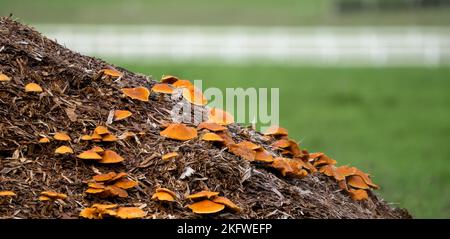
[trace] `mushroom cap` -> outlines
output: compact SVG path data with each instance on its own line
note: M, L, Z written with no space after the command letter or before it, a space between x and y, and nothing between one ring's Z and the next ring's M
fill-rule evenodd
M352 199L355 200L359 201L368 199L368 194L366 190L362 189L349 189L349 192Z
M135 219L142 218L146 216L146 213L141 209L137 207L119 207L117 210L117 217L123 219Z
M68 146L61 146L56 149L55 150L55 154L72 154L74 153L73 149Z
M182 80L180 79L176 81L177 82L172 83L172 86L176 88L189 88L195 86L188 80Z
M90 135L83 135L81 138L81 140L85 141L89 141L93 139L92 138Z
M353 176L349 176L346 178L347 182L348 185L354 188L361 189L369 189L370 187L366 184L361 176L355 175L351 175Z
M249 141L245 140L243 141L238 143L238 145L239 145L243 146L252 150L257 150L262 148L261 146Z
M217 108L214 107L214 108L209 109L208 114L208 118L207 122L212 123L216 123L220 125L228 125L234 123L234 116L229 113L221 109Z
M197 130L208 129L208 130L216 132L217 131L223 131L227 129L227 128L223 126L216 123L210 122L202 122L197 126Z
M177 140L189 140L193 139L197 137L197 131L195 128L189 127L183 124L179 124L173 123L175 124L170 124L167 128L160 132L160 135L169 138Z
M57 132L53 137L55 140L62 141L70 141L71 139L69 135L65 133L61 132Z
M78 158L88 160L100 160L102 159L102 155L101 157L97 152L90 150L86 150L88 151L85 151L81 153L76 157Z
M288 131L287 130L276 125L272 125L274 126L270 126L264 133L264 135L283 136L287 136L288 135Z
M50 139L46 137L43 137L37 142L42 143L49 143L50 141Z
M201 214L209 214L216 213L222 211L225 207L225 205L211 201L206 199L202 201L196 202L188 206L194 213Z
M124 189L129 189L134 187L138 185L138 182L132 180L128 180L128 179L123 178L118 180L114 183L114 186Z
M122 120L131 116L133 114L130 111L126 110L115 110L114 113L114 121L117 121Z
M13 196L17 196L16 195L13 191L0 191L0 197L5 197L9 196L9 197Z
M259 149L255 151L255 158L254 160L256 161L268 163L272 163L274 160L273 156L266 150L264 149Z
M4 82L9 81L12 79L6 75L2 73L0 75L0 82Z
M95 152L98 153L103 153L104 151L104 149L98 146L95 146L90 149L90 150Z
M99 214L97 209L95 208L84 208L79 214L79 216L84 218L91 219L99 219L101 218Z
M124 158L123 158L115 152L111 150L105 150L102 157L100 161L97 162L102 163L106 163L104 164L113 163L118 163L124 161Z
M220 136L214 133L207 133L203 135L201 139L205 141L222 142L224 142L224 139Z
M63 199L63 200L67 198L67 195L62 193L60 193L53 191L44 191L40 193L42 194L40 195L53 199Z
M150 92L147 88L143 87L138 87L134 88L124 88L120 90L127 96L133 99L139 100L141 101L148 102L149 98Z
M43 90L38 84L34 83L28 83L25 87L25 92L42 92Z
M178 195L174 192L166 188L158 188L157 187L156 192L165 192L170 194L174 197L176 198L177 196Z
M198 192L194 194L189 195L185 198L190 199L209 198L207 199L214 197L215 197L219 195L219 192L215 192L204 190L199 192Z
M271 144L271 146L275 148L282 149L286 148L290 146L290 141L287 139L282 139L278 140Z
M95 176L94 175L92 179L97 182L103 182L112 180L117 174L114 172L108 172L108 173L96 175Z
M240 211L242 209L234 203L232 201L225 197L220 196L218 197L217 197L212 200L213 202L225 205L226 207L236 211Z
M171 85L162 83L158 83L160 84L156 84L151 88L151 92L167 94L173 94L174 90L174 89Z
M105 142L114 142L118 141L118 139L115 135L111 134L106 134L108 135L104 135L102 138L102 141Z
M103 69L102 72L105 76L106 75L116 78L120 77L124 74L119 71L115 69L111 69L107 68L109 69Z
M183 98L184 98L189 102L195 105L204 106L208 103L207 99L204 96L201 90L195 87L195 86L191 86L189 87L183 88L182 93Z
M356 169L355 167L350 167L346 165L344 165L336 168L334 176L337 181L340 181L345 179L346 177L357 174Z
M110 133L107 127L103 126L98 126L94 129L94 133L98 134L99 135L103 135L110 134Z
M336 164L336 161L327 156L328 155L322 154L321 156L316 159L313 163L313 165L317 167L318 166L325 165L329 164L334 165ZM311 156L310 157L311 159Z
M171 194L167 192L163 191L159 191L161 192L156 192L152 195L152 199L156 199L160 201L168 201L170 202L175 201L175 197Z
M255 159L256 153L255 151L247 148L241 145L235 144L234 144L227 145L227 146L230 152L237 156L241 157L247 160L252 161Z

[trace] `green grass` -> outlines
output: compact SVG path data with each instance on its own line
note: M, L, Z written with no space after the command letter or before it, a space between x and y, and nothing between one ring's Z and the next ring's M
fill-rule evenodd
M244 66L188 64L156 64L124 63L123 67L159 78L163 74L172 74L189 79L203 79L205 87L218 87L223 89L227 87L275 87L280 89L280 109L281 125L289 129L291 137L302 141L302 146L312 151L323 151L337 159L339 164L351 164L371 173L377 183L381 185L379 192L386 200L407 208L418 218L450 218L450 212L450 124L450 93L449 68L391 68L387 69L367 68L304 68L273 66Z
M241 0L213 1L203 0L177 1L155 0L150 1L144 0L131 0L127 1L111 0L102 0L92 1L88 0L68 1L42 0L38 1L32 0L1 0L0 7L0 17L12 13L26 23L94 23L117 24L182 24L205 25L316 25L389 25L393 24L450 25L450 8L412 9L402 9L398 11L353 13L354 14L340 14L337 10L333 0L280 0L276 1L268 0Z

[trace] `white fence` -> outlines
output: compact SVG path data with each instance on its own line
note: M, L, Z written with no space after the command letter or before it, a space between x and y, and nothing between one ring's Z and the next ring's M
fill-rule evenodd
M442 27L307 27L301 28L279 27L211 27L189 26L137 26L69 25L41 25L36 28L45 34L70 48L85 54L111 58L134 59L142 59L152 61L170 60L183 61L206 61L213 60L231 62L275 62L287 64L335 65L406 66L431 66L450 65L450 28Z

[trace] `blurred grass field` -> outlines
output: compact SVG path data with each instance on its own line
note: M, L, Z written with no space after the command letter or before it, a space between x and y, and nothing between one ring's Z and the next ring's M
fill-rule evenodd
M450 218L450 150L448 146L450 131L450 93L449 68L390 68L386 69L368 68L314 68L254 65L239 66L208 64L149 64L138 62L117 62L122 66L131 70L154 76L157 80L164 74L172 74L188 79L202 79L204 87L217 87L221 89L232 87L280 88L280 117L281 125L289 129L291 137L301 141L301 145L311 151L322 151L337 159L339 164L351 164L371 173L381 186L380 194L387 200L409 209L417 218Z
M419 9L403 7L396 11L368 11L343 14L338 9L336 0L280 0L276 1L266 0L238 0L216 1L212 2L207 0L177 0L173 1L159 0L133 0L129 1L111 0L99 0L93 1L89 0L67 1L45 0L36 1L32 0L0 0L0 15L4 16L13 13L17 17L28 23L36 22L41 23L128 24L211 25L261 25L265 26L274 25L294 26L303 25L433 25L448 25L450 21L450 8L427 8ZM399 2L401 0L386 0Z

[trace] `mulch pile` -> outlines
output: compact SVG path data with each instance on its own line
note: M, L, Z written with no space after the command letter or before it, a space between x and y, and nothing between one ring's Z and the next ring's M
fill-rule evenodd
M0 18L0 71L12 79L7 82L0 82L0 190L12 190L18 195L8 199L0 198L0 218L78 218L81 210L95 203L115 203L121 206L141 207L147 214L145 218L369 218L410 218L407 210L395 208L370 191L368 200L356 201L340 189L335 180L320 173L313 173L303 178L285 177L267 167L247 161L211 143L195 139L187 141L176 141L160 136L161 123L171 122L170 111L176 102L168 98L153 97L147 102L136 101L124 96L120 90L126 87L144 86L150 89L157 81L140 74L136 74L98 59L78 54L43 36L31 28L8 18ZM126 132L134 132L138 136L112 143L98 143L97 145L113 150L126 159L119 164L104 164L78 159L76 155L94 145L79 140L81 135L90 133L99 125L106 125L116 136ZM129 190L126 198L100 198L86 193L87 181L97 174L111 171L128 173L129 178L139 182L138 186ZM219 192L242 208L240 212L225 211L209 215L194 214L187 206L190 202L184 199L186 195L206 189ZM252 129L232 124L227 126L234 140L241 141L245 139L265 145L260 134ZM179 196L175 203L164 203L150 199L158 187L169 188ZM133 116L125 120L106 124L110 111L118 109L133 111ZM43 136L51 138L55 132L67 132L72 138L71 142L52 141L46 145L37 142ZM38 200L41 191L54 191L67 194L67 199L51 202ZM124 74L120 79L104 79L98 77L98 73L107 68L115 68ZM70 145L76 153L63 156L54 155L55 148L63 145ZM44 89L43 93L25 93L24 86L32 81ZM169 152L178 152L180 156L173 160L162 160L160 156ZM188 167L195 172L187 177L179 178Z

